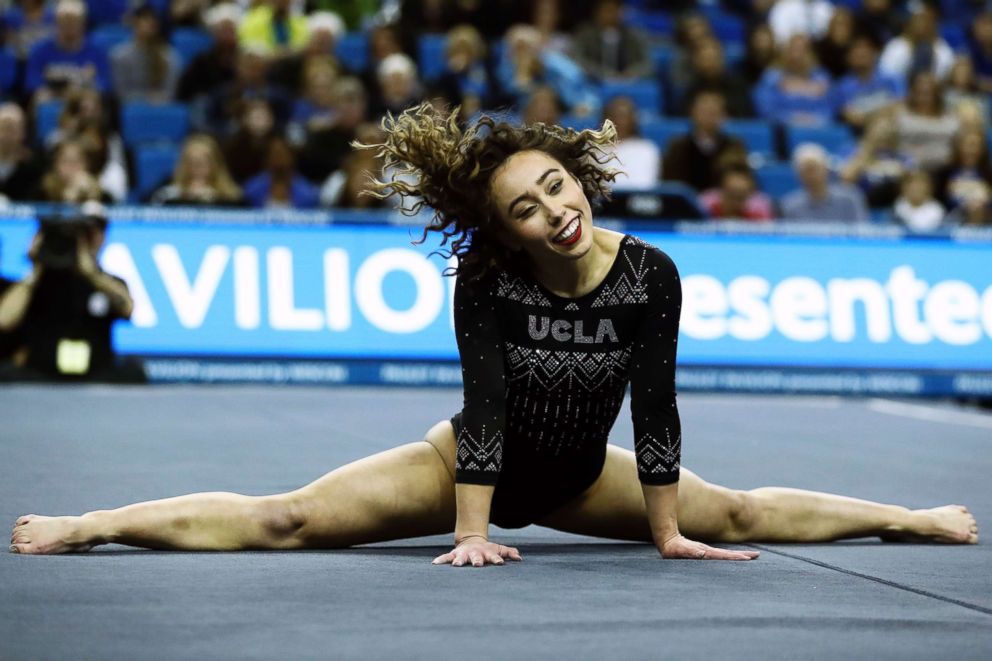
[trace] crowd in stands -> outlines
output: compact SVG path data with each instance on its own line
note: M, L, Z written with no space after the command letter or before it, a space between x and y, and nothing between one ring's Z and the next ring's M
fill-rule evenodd
M6 0L0 20L0 196L9 201L128 203L298 209L376 207L390 204L362 194L369 174L382 168L374 151L353 151L351 141L375 142L381 138L380 119L426 100L440 107L460 107L460 121L473 122L481 111L497 111L512 121L557 123L575 129L597 128L608 118L617 128L618 191L647 191L680 183L706 217L770 222L774 219L895 222L915 231L992 223L992 173L988 131L992 85L992 10L981 0L711 0L703 2L631 0Z

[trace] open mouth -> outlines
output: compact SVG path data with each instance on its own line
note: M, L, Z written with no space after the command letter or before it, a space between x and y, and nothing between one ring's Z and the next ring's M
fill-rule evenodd
M581 237L581 227L580 216L575 216L552 240L552 242L561 245L571 245L577 242Z

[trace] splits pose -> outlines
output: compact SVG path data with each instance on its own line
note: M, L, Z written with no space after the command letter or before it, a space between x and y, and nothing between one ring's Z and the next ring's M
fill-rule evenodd
M436 211L428 230L438 231L458 261L453 314L464 382L464 409L426 432L425 438L345 465L294 491L260 497L218 492L190 494L74 516L22 516L14 522L10 551L25 554L80 552L107 543L187 551L328 548L454 532L454 549L434 559L436 564L481 566L522 559L517 549L489 540L489 523L509 528L535 524L578 534L654 543L663 558L750 560L758 553L713 547L703 543L816 542L871 536L894 541L977 542L977 522L964 506L953 505L921 510L796 489L767 487L743 492L708 483L680 465L681 432L675 394L675 366L681 290L677 268L664 252L633 237L593 226L590 199L605 194L616 172L607 166L615 132L608 121L601 131L574 131L540 124L519 128L485 118L468 130L426 104L384 121L385 143L359 146L378 150L393 178L371 184L375 196L399 195L416 212L425 204ZM635 453L606 443L629 383Z

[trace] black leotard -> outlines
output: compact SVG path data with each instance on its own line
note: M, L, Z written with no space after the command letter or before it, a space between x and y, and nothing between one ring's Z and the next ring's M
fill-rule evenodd
M628 382L631 386L635 449L640 482L660 486L678 481L681 444L680 424L675 397L675 363L682 290L675 265L665 253L629 235L623 237L616 260L601 284L588 294L574 299L556 296L528 275L495 268L475 282L457 281L454 294L455 326L464 382L464 409L452 419L457 438L456 483L496 485L489 520L502 527L521 527L534 522L585 491L598 478L604 463L608 433L617 418Z

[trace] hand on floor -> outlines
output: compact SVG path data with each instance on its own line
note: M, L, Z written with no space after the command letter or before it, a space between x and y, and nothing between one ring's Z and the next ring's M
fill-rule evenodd
M663 558L670 559L696 559L719 560L751 560L757 558L760 554L756 551L733 551L712 547L705 544L687 539L680 534L667 539L661 546L659 550Z
M450 564L454 566L461 566L468 563L476 567L480 567L486 564L503 565L506 558L517 561L521 561L522 557L516 548L490 542L480 537L467 540L458 545L450 552L433 559L432 564Z

